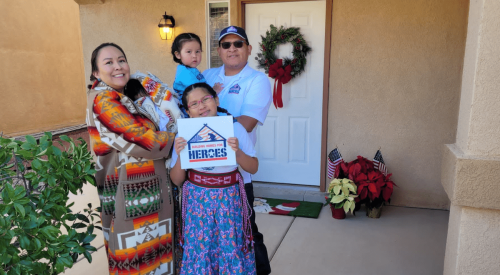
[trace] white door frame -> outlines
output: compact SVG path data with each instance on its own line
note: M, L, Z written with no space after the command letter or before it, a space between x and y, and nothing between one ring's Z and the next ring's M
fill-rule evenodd
M326 0L326 11L325 34L324 63L323 87L322 110L322 124L321 147L321 157L320 164L321 162L320 177L320 191L325 192L326 190L326 181L327 177L326 172L327 145L328 121L328 103L329 95L330 73L331 42L332 26L333 0ZM238 14L237 16L240 27L245 28L245 4L265 3L288 2L316 1L314 0L237 0L237 6Z

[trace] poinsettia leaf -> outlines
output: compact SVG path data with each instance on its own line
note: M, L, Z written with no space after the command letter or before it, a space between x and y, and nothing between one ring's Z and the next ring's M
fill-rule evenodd
M362 191L359 193L359 198L362 200L366 198L368 193L368 191L366 187L360 190Z
M368 189L371 193L375 194L377 193L377 189L375 184L373 183L369 183L368 185Z
M336 203L340 203L340 202L344 201L345 197L343 196L337 195L339 196L334 196L331 200L330 202L335 204Z
M345 185L351 192L356 193L356 185L350 184L351 183Z
M385 186L385 182L384 182L383 178L379 178L376 182L376 184L378 187L382 187Z
M340 189L341 191L341 186L339 185L335 185L337 186L334 186L333 190L335 195L339 195Z
M360 189L367 187L369 183L367 181L363 181L359 183L358 182L357 188L359 192L359 188Z
M385 201L389 201L392 194L393 190L389 188L386 188L384 189L382 194Z
M362 181L366 181L367 179L367 175L365 174L359 174L354 181L355 182L360 183Z
M341 162L341 166L344 173L348 171L347 164L346 166L345 162Z
M368 193L368 197L370 200L371 201L375 200L376 198L377 197L373 194L375 193L369 192Z
M374 194L376 198L381 197L382 188L380 186L376 185L376 188L377 192L378 193Z
M352 203L350 207L351 213L354 214L355 207L355 203Z
M343 195L346 196L349 194L349 190L347 186L343 186L342 189Z
M348 214L351 204L353 203L349 201L346 201L343 206L343 208L346 214L347 212Z
M358 163L357 162L354 166L354 172L356 175L360 173L362 168L360 164Z
M393 182L392 181L388 181L387 183L386 181L386 188L394 189L393 188Z
M341 170L340 172L341 169L340 169L342 162L341 162L335 166L334 178L338 178L340 174Z

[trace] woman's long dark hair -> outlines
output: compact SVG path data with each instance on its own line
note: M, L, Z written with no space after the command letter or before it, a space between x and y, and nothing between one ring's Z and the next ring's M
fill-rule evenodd
M181 64L182 64L181 60L179 59L175 56L175 52L181 53L182 47L185 42L193 41L197 41L200 45L200 50L202 47L202 43L200 37L193 33L182 33L175 38L171 48L171 53L173 57L174 62Z
M125 60L127 60L126 56L122 48L119 46L113 43L103 43L97 47L92 53L91 58L91 69L90 80L92 84L96 79L93 73L98 71L97 60L97 58L101 49L108 46L112 46L116 48L122 52L125 58ZM88 84L88 88L91 89L92 85L91 83L89 86Z
M186 111L187 109L188 111L188 105L187 98L190 92L196 89L200 88L204 90L211 95L215 99L218 97L216 91L209 85L205 83L196 83L189 86L184 90L181 100L181 102ZM217 108L217 112L225 113L229 115L231 114L225 109L218 106Z

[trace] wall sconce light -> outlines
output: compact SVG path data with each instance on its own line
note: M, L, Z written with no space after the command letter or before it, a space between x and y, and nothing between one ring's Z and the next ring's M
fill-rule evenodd
M166 14L166 11L159 23L158 26L160 34L162 40L171 40L174 34L175 21L174 17ZM167 20L171 20L169 24Z

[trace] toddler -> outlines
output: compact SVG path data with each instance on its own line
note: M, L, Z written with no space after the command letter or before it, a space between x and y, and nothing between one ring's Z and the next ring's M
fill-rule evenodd
M202 43L200 39L196 34L190 33L182 33L176 37L172 45L171 52L173 56L173 60L178 64L175 79L173 86L174 90L179 94L179 98L182 98L183 91L189 86L195 83L207 83L204 77L197 68L201 61ZM222 89L222 83L215 83L213 88L218 94ZM186 110L181 105L180 107L186 118L187 116Z

